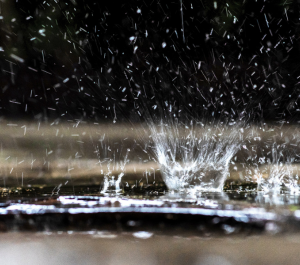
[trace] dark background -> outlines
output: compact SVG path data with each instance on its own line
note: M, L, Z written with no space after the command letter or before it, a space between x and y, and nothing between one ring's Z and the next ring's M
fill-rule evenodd
M192 117L199 119L212 120L296 123L300 121L299 112L300 67L299 36L299 1L257 1L253 0L207 1L203 0L149 1L129 0L120 5L120 1L40 0L0 0L0 41L0 114L2 118L31 119L45 120L52 119L82 119L98 121L123 121L138 122L149 116Z

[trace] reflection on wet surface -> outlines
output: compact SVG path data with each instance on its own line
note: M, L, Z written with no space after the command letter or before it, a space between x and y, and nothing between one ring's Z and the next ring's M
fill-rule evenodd
M282 232L299 231L300 207L300 195L282 192L281 194L268 194L260 192L234 191L230 190L219 193L199 193L195 198L187 195L173 194L161 190L162 186L157 187L148 187L138 192L128 189L122 195L112 196L105 196L99 193L99 186L74 186L72 190L63 189L53 192L58 188L48 187L7 188L2 190L0 213L0 230L5 231L56 231L61 230L88 231L95 230L145 232L136 234L137 237L151 237L151 233L175 234L176 230L180 234L192 233L196 235L212 234L216 235L255 234L265 232L275 234Z

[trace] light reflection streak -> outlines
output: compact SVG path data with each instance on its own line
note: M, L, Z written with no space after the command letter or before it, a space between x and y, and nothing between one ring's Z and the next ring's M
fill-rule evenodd
M87 197L76 196L62 196L57 199L61 204L53 205L20 204L14 204L0 209L0 215L15 214L25 214L29 215L34 214L59 213L72 214L86 214L109 213L143 213L166 214L174 214L227 217L233 218L237 221L246 223L257 220L266 221L271 221L278 220L278 215L273 212L269 212L265 209L260 207L245 208L240 210L226 209L209 208L209 204L215 207L218 204L207 203L208 207L190 206L181 207L177 205L171 204L166 206L164 201L149 201L134 199L127 199L86 196ZM295 211L295 217L300 218L300 211ZM108 202L111 205L107 206Z

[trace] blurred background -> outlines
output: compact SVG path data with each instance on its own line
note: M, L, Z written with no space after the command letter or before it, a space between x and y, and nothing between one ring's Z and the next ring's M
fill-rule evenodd
M299 6L298 1L275 0L269 1L211 1L201 0L151 1L131 0L120 3L116 1L70 0L28 0L18 1L0 0L0 62L1 72L0 83L1 117L11 119L24 119L44 121L57 119L64 120L82 119L96 121L141 122L149 111L158 115L167 112L178 117L185 114L200 119L243 120L259 123L270 122L297 123L300 109L298 105L299 97Z

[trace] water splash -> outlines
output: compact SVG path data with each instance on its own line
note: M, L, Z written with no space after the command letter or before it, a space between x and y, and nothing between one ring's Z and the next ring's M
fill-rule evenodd
M157 161L160 165L160 169L164 180L171 192L179 191L194 194L200 191L222 191L224 182L229 173L229 162L236 153L239 148L239 132L236 128L216 127L202 128L199 126L193 126L192 122L189 126L178 123L165 123L161 122L159 126L152 124L151 129L151 137L153 141L153 148Z
M282 147L274 142L272 148L272 161L269 159L266 164L261 168L255 170L257 181L258 186L258 190L268 193L278 194L282 191L287 191L291 193L299 193L299 186L298 181L299 179L298 174L298 170L296 164L293 164L295 158L283 153Z
M101 192L103 194L119 194L123 192L123 190L121 187L121 182L122 178L125 174L125 165L129 162L128 157L130 150L129 148L125 149L123 143L115 143L112 145L107 141L104 140L105 136L100 140L101 144L96 146L96 152L98 156L100 167L101 174L105 175L104 176L103 186Z
M264 192L265 193L280 193L283 187L289 187L287 186L293 187L292 182L293 184L292 178L293 180L293 171L291 165L280 163L276 163L278 164L270 164L266 166L263 170L263 172L268 172L268 176L266 177L262 176L265 174L258 172L257 176L259 177L257 178L258 190L260 190Z

